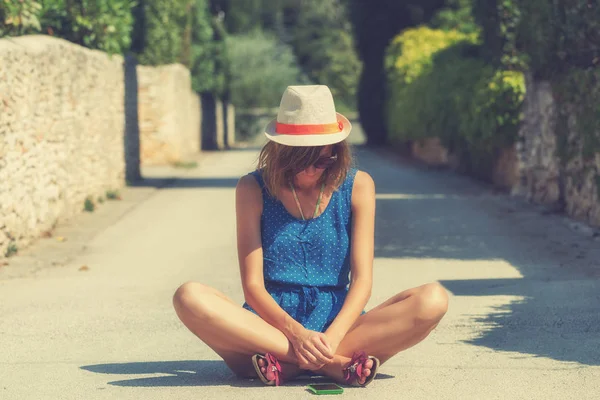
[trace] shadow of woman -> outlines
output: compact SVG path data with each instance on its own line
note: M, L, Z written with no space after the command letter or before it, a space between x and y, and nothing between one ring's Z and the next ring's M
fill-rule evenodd
M125 387L165 387L188 386L235 386L252 387L261 385L260 380L239 379L232 373L223 361L211 360L184 360L180 361L141 362L100 364L81 366L81 369L92 372L113 375L126 375L130 377L136 375L147 375L130 379L117 380L108 382L109 385Z
M124 387L162 387L207 386L256 387L265 386L259 379L242 379L235 376L222 360L183 360L181 361L141 362L100 364L81 366L81 369L91 372L112 375L125 375L129 377L133 375L154 375L121 380L109 381L109 385ZM330 378L302 376L292 381L286 382L286 386L302 386L312 383L322 383L329 382ZM379 374L376 379L392 378L390 375Z

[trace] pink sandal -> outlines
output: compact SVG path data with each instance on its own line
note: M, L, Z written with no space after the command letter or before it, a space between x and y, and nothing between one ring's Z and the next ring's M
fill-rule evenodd
M283 383L282 374L282 370L280 365L276 357L269 353L267 353L263 356L259 354L255 354L252 358L252 363L258 376L264 384L271 386L279 386ZM263 374L261 370L261 367L258 363L259 359L265 360L266 364L264 367L267 371Z
M374 379L377 373L380 363L380 361L375 357L368 357L364 351L354 353L350 362L347 367L343 369L344 374L344 378L347 383L352 386L360 386L364 387L371 383ZM371 369L371 373L366 379L364 384L358 383L359 378L361 378L365 362L369 359L373 360L373 365Z

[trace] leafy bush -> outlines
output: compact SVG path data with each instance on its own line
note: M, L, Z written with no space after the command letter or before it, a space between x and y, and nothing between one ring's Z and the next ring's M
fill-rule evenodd
M558 141L558 154L564 163L580 152L586 159L600 152L600 114L595 107L599 98L600 82L598 72L600 65L600 7L590 0L506 0L500 1L474 0L477 19L483 26L485 46L490 49L490 58L507 66L530 70L534 79L545 79L551 81L557 106L557 118L556 133ZM567 121L573 116L576 123L578 140L571 140ZM583 147L577 147L575 143L582 143Z
M32 0L12 1L0 0L0 37L9 36L17 36L41 31L41 26L39 20L39 16L41 8L41 4L37 1Z
M556 74L560 74L572 67L588 68L600 65L600 7L587 0L556 0L552 1L542 0L475 0L474 9L477 20L482 26L484 33L484 42L492 57L507 66L527 67L537 76L548 78Z
M448 148L458 154L467 168L473 172L477 171L486 160L491 160L494 152L514 142L516 138L520 109L524 96L525 88L523 75L519 72L496 69L479 57L480 51L475 34L466 34L456 31L433 30L425 27L407 30L395 38L388 50L386 65L390 84L387 105L387 124L391 141L403 142L430 137L439 137Z
M157 65L181 62L184 57L184 35L186 27L188 23L188 16L191 12L192 4L190 0L146 0L142 3L144 22L141 35L144 42L143 51L138 55L138 59L141 64L150 65Z
M501 64L504 68L517 69L521 70L525 68L525 60L522 54L518 51L517 44L517 34L520 24L526 21L518 4L520 0L474 0L473 11L476 20L482 28L483 50L483 54L488 60L497 64Z
M283 92L287 86L307 82L302 76L294 56L289 46L280 43L272 36L259 32L247 35L231 36L227 39L228 58L230 63L230 100L237 107L243 109L265 107L277 107Z
M206 0L196 0L189 17L188 26L190 38L189 50L190 48L189 62L185 63L190 68L192 79L192 88L197 92L208 92L216 89L218 77L216 73L215 58L216 48L218 44L213 40L214 32L211 22L211 18Z
M38 1L25 0L21 1L0 1L0 18L4 23L0 25L0 35L20 35L41 32L62 38L89 48L98 49L111 53L121 53L129 48L133 19L131 12L134 5L134 0L83 0L76 2L65 0L52 0Z
M457 30L464 33L476 33L480 31L480 28L477 24L472 14L472 10L473 0L447 0L446 7L438 11L429 25L433 28L447 30Z
M381 0L377 1L355 0L345 0L349 8L349 13L353 28L357 50L363 65L358 91L358 110L360 114L361 124L368 138L368 143L378 145L385 143L387 134L384 119L384 111L386 86L384 65L385 51L392 38L405 28L428 22L438 10L445 5L445 0Z
M356 52L346 8L337 0L312 0L299 3L296 18L292 30L291 43L300 65L312 81L329 86L336 101L343 108L356 109L356 94L361 69L361 65Z

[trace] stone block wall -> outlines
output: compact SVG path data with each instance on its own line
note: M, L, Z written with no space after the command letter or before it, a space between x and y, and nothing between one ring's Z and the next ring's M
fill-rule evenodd
M530 75L526 74L526 96L523 108L523 118L519 130L519 139L513 147L502 150L494 161L491 181L495 186L509 190L513 195L522 196L534 203L541 204L558 209L564 209L567 215L600 228L600 152L596 152L593 158L583 158L584 150L581 135L578 131L575 109L566 110L569 117L567 123L566 144L569 148L569 159L561 162L557 126L557 106L552 86L548 81L535 81ZM437 138L431 138L411 143L411 156L430 165L457 168L456 156L448 151ZM575 105L566 105L572 109Z
M139 178L139 164L167 164L190 159L200 150L201 108L200 98L191 89L190 72L179 64L156 67L136 66L135 59L129 57L126 63L122 57L87 49L64 40L42 35L0 39L0 259L14 250L22 249L45 232L52 230L55 225L83 211L86 198L96 199L106 196L106 192L124 186L126 177L132 181Z
M556 138L554 134L556 123L556 114L551 85L547 82L542 82L534 85L531 75L526 75L526 95L523 107L523 113L524 117L520 127L519 134L520 139L517 143L517 150L519 177L519 182L513 189L513 194L523 195L529 200L540 204L551 205L556 205L561 201L560 176L560 163L556 153L557 147Z
M447 167L456 170L462 170L461 161L459 155L449 151L441 142L440 138L434 137L411 142L410 145L410 155L428 165L436 167ZM516 151L514 147L501 150L493 162L493 166L489 178L495 187L505 190L509 190L515 185L518 180L517 162Z
M191 90L191 77L189 71L183 66L178 64L157 67L143 66L137 66L138 88L138 106L140 141L140 156L142 165L149 165L166 164L189 160L200 148L201 105L199 96Z
M107 190L119 188L124 184L123 138L124 134L124 91L122 58L83 48L63 40L44 36L26 36L0 40L0 258L5 256L8 248L22 248L45 231L50 230L56 223L82 211L86 197L104 196Z
M557 106L551 84L546 81L537 81L530 76L526 76L527 92L524 111L524 119L519 134L519 169L520 181L514 192L525 196L532 201L564 208L568 215L596 226L600 226L600 152L596 152L594 157L587 159L583 157L583 144L577 126L574 109L566 110L569 116L566 126L566 141L563 145L569 147L569 159L562 162L559 156L557 122ZM565 107L574 108L573 104Z

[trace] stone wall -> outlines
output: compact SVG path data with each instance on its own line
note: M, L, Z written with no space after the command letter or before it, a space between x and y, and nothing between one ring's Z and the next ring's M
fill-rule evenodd
M95 202L109 191L123 187L126 178L133 181L140 177L139 164L168 164L189 159L200 150L201 105L199 97L192 92L189 71L181 65L154 67L136 66L135 59L108 55L102 52L87 49L64 40L42 35L34 35L0 40L0 257L24 247L59 223L83 211L86 199L91 198Z
M523 110L523 120L519 129L519 139L514 147L502 150L494 161L490 179L495 186L509 190L513 195L522 196L534 203L546 205L558 210L563 209L570 216L595 226L600 226L600 152L596 152L594 157L586 160L583 156L583 144L577 126L576 113L574 109L565 110L569 116L566 126L567 131L565 145L569 147L567 161L561 161L557 128L557 106L551 84L545 81L535 81L530 75L526 75L527 90ZM413 157L434 166L458 167L457 157L446 149L436 137L411 143L410 150ZM573 104L566 107L574 108Z
M556 124L556 113L551 86L548 82L534 83L531 76L526 74L526 95L523 108L524 117L519 132L520 139L517 143L519 182L513 189L513 194L524 195L528 200L538 203L558 207L561 200L560 179L560 164L556 150L556 137L554 133Z
M562 148L562 153L568 153L568 159L561 162L558 142L557 119L557 108L551 83L544 81L536 81L530 76L526 76L527 90L524 113L524 120L520 130L519 159L520 181L514 192L525 196L534 202L552 205L558 208L565 208L568 215L596 226L600 226L600 152L596 152L594 157L586 160L583 156L583 146L577 126L575 105L564 105L569 116L566 126L566 139L562 145L568 147L568 151Z
M159 67L137 66L138 88L138 104L141 163L147 165L166 164L189 160L200 148L201 105L199 96L191 90L191 77L189 71L183 66L179 64L173 64Z
M410 153L412 157L434 167L447 167L456 170L462 170L461 161L459 156L449 151L441 142L439 138L433 137L411 142L410 145ZM495 187L506 190L510 190L518 182L518 175L516 151L514 146L500 151L493 163L492 169L489 173L489 178Z
M56 223L82 211L86 197L91 196L95 199L109 190L121 187L124 182L123 138L124 134L124 91L122 58L117 56L110 57L102 52L89 50L62 40L44 36L27 36L0 40L0 257L4 257L8 249L22 248L45 231L50 230Z

